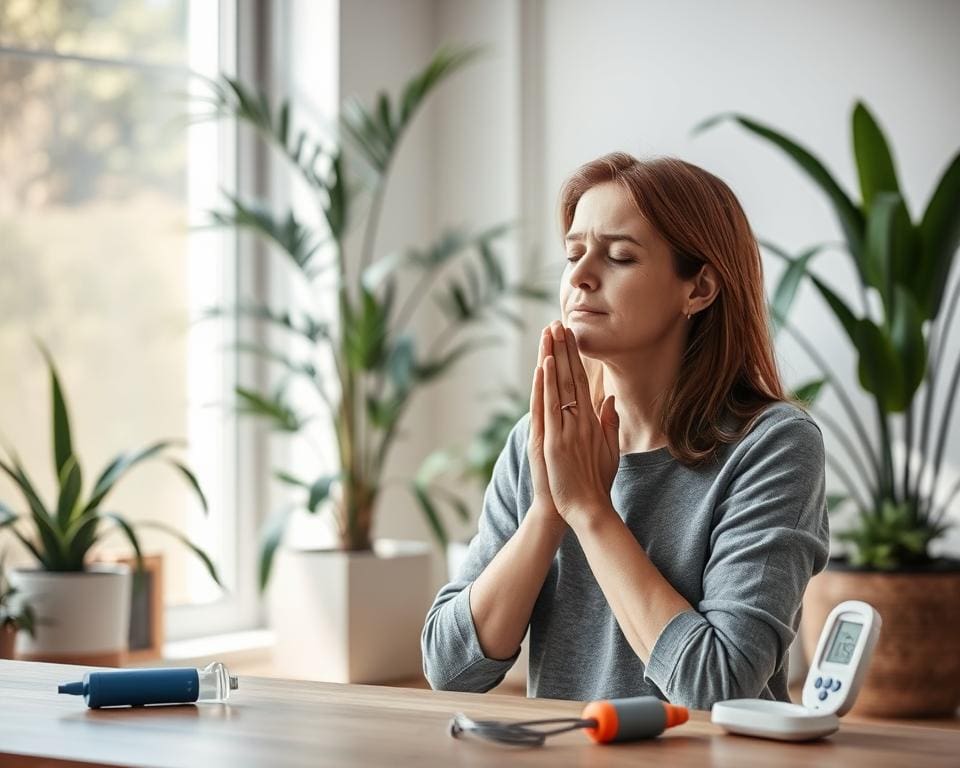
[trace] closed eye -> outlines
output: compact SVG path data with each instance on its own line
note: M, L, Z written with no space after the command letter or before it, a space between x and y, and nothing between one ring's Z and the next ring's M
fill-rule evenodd
M631 258L627 257L617 257L612 255L607 257L607 261L617 264L627 264L635 261ZM576 263L582 256L582 254L570 254L566 260L570 263Z

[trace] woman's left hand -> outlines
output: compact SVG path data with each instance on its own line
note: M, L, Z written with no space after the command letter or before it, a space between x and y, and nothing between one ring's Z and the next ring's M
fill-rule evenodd
M592 407L588 381L573 332L556 321L551 327L554 341L552 355L545 358L543 383L544 425L544 452L551 494L558 512L573 527L582 520L610 506L610 492L620 461L619 422L613 395L606 397L597 414ZM563 405L576 402L573 406L563 409Z

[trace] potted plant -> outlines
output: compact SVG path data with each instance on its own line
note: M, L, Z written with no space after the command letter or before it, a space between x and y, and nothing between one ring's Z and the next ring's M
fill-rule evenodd
M848 546L847 557L832 557L827 570L812 580L805 597L802 636L808 659L829 609L844 599L862 599L878 608L884 624L868 677L856 705L857 713L886 716L952 715L960 704L960 657L944 650L960 647L960 560L934 556L930 546L948 529L947 515L960 490L960 481L948 487L941 476L944 449L960 380L960 361L955 362L944 389L946 347L960 296L960 282L946 295L960 238L960 153L952 158L918 220L912 219L900 189L893 157L883 131L864 103L857 103L852 114L853 151L860 182L861 201L852 199L811 152L783 134L742 115L724 115L705 121L701 129L728 118L782 150L825 192L844 233L843 250L855 265L862 308L859 313L809 269L813 259L831 246L818 244L793 257L769 242L764 247L788 263L774 297L772 311L776 327L794 337L822 373L800 390L821 421L846 451L846 465L830 454L827 459L846 493L829 498L831 509L854 508L857 522L836 537ZM872 401L878 439L872 440L838 376L807 336L787 319L798 284L806 278L815 287L857 353L859 384ZM849 424L842 424L814 404L824 387L834 391ZM903 450L894 454L894 420L903 423ZM868 293L878 298L883 315L875 320L869 308ZM937 424L931 422L933 402L942 395L942 414Z
M14 605L13 600L18 590L10 584L7 578L3 560L0 558L0 659L13 659L17 633L22 630L34 636L35 618L32 606L22 602L18 605Z
M221 584L213 563L204 551L163 522L130 522L123 514L105 507L111 491L131 469L145 461L160 457L178 441L165 440L154 443L139 451L120 454L106 466L85 495L81 463L73 444L67 404L54 363L46 349L42 349L49 368L52 394L52 429L54 468L58 486L55 504L47 505L13 449L5 444L6 457L0 460L0 470L10 478L23 497L23 511L16 511L12 505L0 501L0 530L7 529L37 561L37 569L12 569L9 580L18 593L18 599L31 604L36 615L32 635L22 636L18 656L23 659L110 666L122 664L128 638L132 579L127 566L90 562L91 549L113 529L123 533L136 555L139 571L143 567L137 530L144 527L162 530L180 540L201 559L217 585ZM163 457L186 481L206 511L207 503L195 475L179 460Z
M373 518L384 486L383 472L414 394L437 381L468 353L499 343L501 334L489 332L490 321L521 323L504 302L509 298L544 298L545 291L508 281L495 245L508 229L502 225L476 233L453 229L429 247L378 254L376 239L386 186L402 139L430 92L474 56L474 51L440 50L422 71L408 81L397 99L382 91L371 109L355 99L343 105L339 127L347 142L317 137L318 132L296 127L294 107L286 99L273 106L269 98L228 77L210 84L214 112L253 127L316 198L323 225L318 232L293 211L274 213L268 206L230 197L230 209L214 213L215 223L251 230L283 255L311 297L282 308L250 304L216 310L254 317L286 334L283 344L268 346L241 345L241 351L259 354L276 364L286 379L272 392L236 389L240 410L266 418L275 429L295 437L317 418L328 421L336 441L337 463L304 478L282 469L273 473L277 480L302 491L302 503L277 510L264 525L261 538L260 586L271 584L271 618L277 632L276 662L300 675L342 682L372 682L420 674L419 632L429 600L429 548L419 543L372 541ZM290 516L297 506L311 513L329 510L337 528L338 547L322 551L280 547ZM411 320L428 297L444 313L429 341L411 330ZM303 382L315 398L307 411L293 403L287 382ZM362 228L362 245L355 259L346 244L353 224ZM368 204L363 211L357 201L362 193Z

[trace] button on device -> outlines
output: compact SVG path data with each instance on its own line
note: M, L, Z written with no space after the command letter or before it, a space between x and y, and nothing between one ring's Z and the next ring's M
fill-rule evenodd
M822 677L817 677L814 686L817 689L821 688L821 687L823 683Z
M818 693L818 698L822 701L826 699L828 695L828 691L826 690L821 690L819 694Z
M824 679L823 683L823 687L826 689L830 689L833 683L833 679L830 677L828 677Z
M840 690L841 686L841 682L840 680L836 680L833 684L832 690L835 692Z

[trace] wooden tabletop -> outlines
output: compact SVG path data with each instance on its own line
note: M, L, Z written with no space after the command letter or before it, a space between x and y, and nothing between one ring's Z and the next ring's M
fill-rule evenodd
M448 723L453 713L461 711L474 718L514 720L579 716L583 703L492 694L462 694L422 690L242 677L228 704L88 710L80 697L57 695L57 683L79 680L89 668L0 660L0 766L108 765L169 767L322 766L499 766L636 766L646 760L670 766L840 766L844 767L958 766L960 732L934 726L844 722L839 732L819 742L792 744L725 734L709 722L709 712L692 712L690 721L652 740L609 746L595 745L576 731L549 738L545 747L507 747L470 737L460 740L449 737Z

